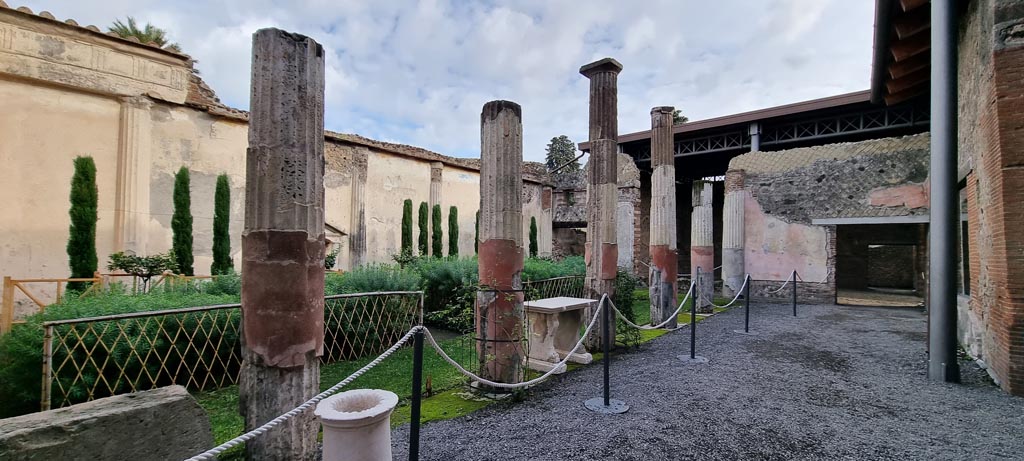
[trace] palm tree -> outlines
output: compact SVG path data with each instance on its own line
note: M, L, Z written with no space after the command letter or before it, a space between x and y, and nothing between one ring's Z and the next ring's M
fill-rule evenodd
M144 44L155 43L162 48L173 52L182 53L180 45L176 43L169 43L166 31L147 22L144 27L140 29L136 21L133 17L129 16L126 24L118 19L107 30L113 32L123 38L134 37Z

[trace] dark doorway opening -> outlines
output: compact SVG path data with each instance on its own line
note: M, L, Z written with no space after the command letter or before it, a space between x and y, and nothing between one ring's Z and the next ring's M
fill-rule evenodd
M837 258L836 262L837 304L868 306L915 307L923 306L926 281L925 275L927 251L927 232L924 224L910 223L893 224L853 224L837 225Z

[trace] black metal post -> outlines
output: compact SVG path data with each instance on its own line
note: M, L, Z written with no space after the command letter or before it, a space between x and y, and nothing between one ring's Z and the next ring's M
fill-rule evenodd
M793 317L797 316L797 273L795 269L792 273L792 299Z
M604 311L603 326L603 353L604 355L603 359L604 375L603 379L604 383L603 398L604 406L608 407L610 404L610 354L611 330L610 325L612 321L611 312L612 314L612 308L606 304Z
M745 301L745 321L744 332L749 333L750 304L750 277L751 276L747 275L745 281L744 299Z
M414 335L414 349L412 385L411 414L409 444L409 460L413 461L419 459L419 446L420 430L421 408L422 384L423 352L424 333L421 328Z
M701 271L701 267L697 267L696 274L696 282L694 283L693 298L691 301L691 320L690 324L691 328L690 347L690 360L696 360L695 349L696 321L696 307L698 303L700 292L701 279L702 275Z
M957 307L956 288L957 266L957 233L960 226L958 192L958 67L958 2L950 0L932 0L931 5L931 130L930 177L929 280L928 376L932 381L959 382L960 376L957 354Z
M604 370L603 385L603 396L592 398L584 401L585 408L598 413L607 414L619 414L628 411L629 407L626 403L620 400L610 398L610 359L611 345L614 340L611 326L614 319L610 298L602 297L602 302L608 303L598 307L605 309L602 321L603 337L602 346L604 355L603 360Z

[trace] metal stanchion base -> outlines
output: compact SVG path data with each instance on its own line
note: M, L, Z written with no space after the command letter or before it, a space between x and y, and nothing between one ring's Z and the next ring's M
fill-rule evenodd
M590 398L584 402L584 406L589 410L603 414L619 414L624 413L629 410L629 406L623 401L615 399L609 399L609 405L605 406L603 397Z
M745 335L750 335L752 336L757 335L757 332L753 331L735 330L732 331L735 333Z
M701 364L705 364L709 362L709 360L707 357L699 356L699 355L692 358L688 355L681 355L677 357L685 364L691 365Z

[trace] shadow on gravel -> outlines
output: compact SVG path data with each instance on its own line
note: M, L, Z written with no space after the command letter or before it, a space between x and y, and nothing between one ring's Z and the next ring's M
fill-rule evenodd
M849 362L845 357L830 351L821 350L799 342L805 338L801 335L792 333L773 335L770 339L759 339L745 343L744 347L760 360L771 361L788 364L796 364L812 370L827 371L842 374L848 373L850 367Z

